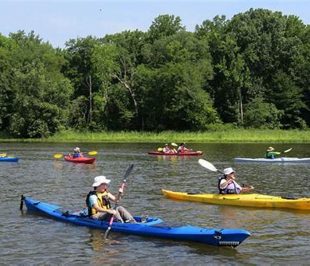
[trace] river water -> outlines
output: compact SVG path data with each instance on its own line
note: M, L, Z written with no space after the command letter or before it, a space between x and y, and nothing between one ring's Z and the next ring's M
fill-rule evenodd
M268 144L191 144L192 149L204 151L203 157L159 157L147 155L147 151L155 149L160 145L152 144L86 144L80 146L82 150L98 151L97 162L92 165L81 165L53 159L53 154L70 152L76 144L57 144L1 143L1 151L21 157L19 163L8 163L0 162L1 213L0 220L0 264L9 265L104 265L132 265L137 264L160 265L204 265L208 263L237 265L242 264L254 265L269 264L309 264L310 256L310 213L294 211L247 208L211 205L199 203L174 201L164 198L161 194L162 188L178 191L216 193L217 174L201 167L197 162L199 158L203 158L211 162L219 169L231 166L236 169L239 183L253 184L257 192L274 195L310 196L309 184L310 164L243 164L234 162L233 157L262 157ZM206 227L216 227L243 228L251 232L252 236L236 248L214 247L200 244L126 235L111 232L109 241L103 241L104 232L63 223L25 211L19 212L20 195L23 194L40 200L54 203L71 210L77 210L84 206L85 198L91 187L94 177L103 174L112 179L110 190L116 192L123 175L130 163L136 165L130 177L121 203L135 215L145 215L161 217L167 223L173 225L183 225L188 224ZM310 157L310 144L279 144L275 146L279 150L294 149L287 155L294 157Z

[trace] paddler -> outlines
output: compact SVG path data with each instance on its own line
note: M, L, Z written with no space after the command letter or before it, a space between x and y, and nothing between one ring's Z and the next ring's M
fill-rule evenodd
M77 148L74 148L73 153L73 158L83 157L82 153L81 152L79 147L75 147Z
M86 200L86 204L88 208L88 216L94 219L104 220L109 221L113 214L116 221L123 222L127 222L134 223L136 222L132 215L123 207L119 206L114 209L111 206L111 201L116 202L120 199L121 194L123 193L123 189L119 187L119 192L117 197L112 194L108 191L108 187L111 180L106 178L105 176L96 176L92 185L94 190L88 193Z
M161 150L165 153L176 153L176 150L174 148L170 148L168 144L166 143L164 146L163 150Z
M253 190L255 188L252 186L241 186L234 180L236 179L235 172L233 169L234 168L228 167L230 168L225 168L223 171L223 175L219 177L218 185L219 193L222 194L234 194L247 193Z
M191 149L190 149L186 147L185 148L185 143L181 143L178 148L177 151L179 153L183 153L189 151L191 151Z
M273 159L280 155L281 153L282 152L278 152L274 151L274 148L270 146L271 147L268 147L266 151L265 156L267 159Z

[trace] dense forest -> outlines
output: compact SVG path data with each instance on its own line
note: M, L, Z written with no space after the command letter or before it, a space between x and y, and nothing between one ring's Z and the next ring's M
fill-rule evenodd
M7 37L0 34L0 132L15 137L46 137L65 129L96 131L112 130L161 131L166 130L187 131L199 131L210 130L229 125L238 128L303 129L310 128L310 28L297 17L263 9L251 9L244 13L237 14L229 20L224 16L218 16L212 20L206 20L196 27L194 32L189 32L182 24L181 18L173 15L161 15L154 19L147 32L137 30L118 33L99 38L91 36L68 40L64 49L54 48L33 32L27 33L23 31L12 33Z

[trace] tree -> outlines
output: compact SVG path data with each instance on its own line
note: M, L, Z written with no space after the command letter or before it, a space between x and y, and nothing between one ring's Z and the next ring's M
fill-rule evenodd
M206 80L212 77L212 69L210 57L206 43L200 41L191 33L182 31L170 36L165 36L151 44L147 48L143 50L143 55L147 55L148 65L139 67L137 73L137 83L142 95L141 108L144 118L146 129L153 130L173 129L182 130L191 130L204 129L209 124L218 122L218 116L212 105L213 103L208 93L203 90L203 86Z
M213 61L214 71L213 79L209 83L209 92L214 100L214 105L223 121L227 123L237 123L241 125L243 124L243 116L244 110L243 106L247 99L247 91L249 88L249 70L242 55L238 46L237 41L234 35L228 32L226 32L227 24L224 17L215 17L214 21L204 21L202 25L196 27L196 31L195 33L198 38L208 43Z
M141 54L141 50L143 43L144 34L139 31L127 31L119 34L109 35L104 38L102 45L97 45L93 54L92 61L96 69L98 79L101 80L101 87L104 92L105 98L105 111L110 110L114 111L113 117L115 117L115 108L118 109L120 116L130 120L125 123L130 128L143 129L143 123L141 120L137 91L137 87L135 83L136 73L136 68L140 61ZM111 96L116 94L111 90L114 89L118 91L123 88L124 91L120 94L129 95L131 100L126 105L120 104L119 100L113 100ZM108 107L113 101L114 108Z
M60 72L61 67L64 62L62 56L47 43L43 43L39 37L32 32L27 35L22 31L10 34L10 40L9 45L3 47L8 54L6 61L6 70L2 77L7 76L6 82L0 84L5 88L2 98L10 103L5 106L6 113L5 120L2 129L14 136L21 137L44 137L52 134L66 125L67 111L66 107L69 103L69 98L71 94L71 84Z
M268 94L271 100L279 110L283 110L284 114L282 120L283 127L287 129L290 128L306 128L306 123L301 117L301 110L306 107L305 103L302 100L303 94L302 96L302 91L288 75L284 73L278 72L274 77L271 84L271 89Z
M156 40L158 40L164 37L172 36L173 35L181 31L185 31L185 27L181 25L181 21L180 17L176 17L173 15L161 15L157 17L156 17L149 29L148 32L148 41L152 43Z
M259 128L264 129L262 128L275 129L279 129L281 126L280 120L283 115L283 112L278 110L274 104L270 103L266 103L262 98L258 97L254 99L253 100L253 101L247 104L246 109L244 116L244 126L246 127L255 128Z
M298 127L303 128L306 122L302 119L302 113L306 108L302 100L302 93L304 84L301 85L299 75L306 70L300 70L297 63L303 61L301 54L303 45L304 31L305 27L300 20L293 16L284 16L279 12L274 12L262 9L250 10L244 13L234 16L228 26L227 30L235 34L238 46L252 77L257 77L262 78L264 91L264 98L273 104L284 113L281 121L284 128L294 128ZM252 78L252 83L254 86L254 79ZM254 99L252 95L249 99Z
M65 53L67 64L63 67L63 71L66 76L72 81L74 88L73 98L74 104L73 106L78 109L72 110L71 114L74 116L82 110L87 112L82 116L85 120L83 123L79 117L79 124L83 128L93 126L93 94L99 91L100 85L100 81L96 79L96 75L94 72L94 68L92 63L92 59L95 46L101 41L96 38L89 36L85 38L77 38L76 40L72 39L66 43L66 48ZM85 109L84 101L81 102L79 98L82 96L88 99L88 102L86 110ZM73 117L69 120L72 122L77 120ZM75 127L78 125L72 124L70 125ZM79 103L83 104L80 106L77 104Z
M255 102L263 101L267 104L274 103L278 110L284 113L281 121L284 128L304 127L305 123L302 117L306 117L308 107L304 104L306 92L308 87L301 78L307 76L307 50L305 45L306 35L305 27L300 20L293 16L284 16L279 12L274 12L263 9L250 9L249 11L235 15L230 21L225 21L225 17L217 17L212 21L206 21L200 26L196 27L196 35L209 44L214 66L214 79L209 82L211 90L210 95L214 100L214 104L222 120L226 123L236 123L240 125L244 124L243 114L247 112L246 108ZM293 98L296 104L289 103L289 97ZM291 111L287 111L287 106L294 106ZM287 104L280 104L283 100ZM284 123L285 119L290 123Z

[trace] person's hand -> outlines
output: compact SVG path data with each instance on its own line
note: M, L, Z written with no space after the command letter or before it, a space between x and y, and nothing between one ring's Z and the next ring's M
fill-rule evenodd
M231 176L229 176L227 180L231 183L235 178L233 175Z
M121 195L123 192L123 188L121 186L118 191Z
M116 210L110 209L109 212L110 214L115 215L116 214Z

